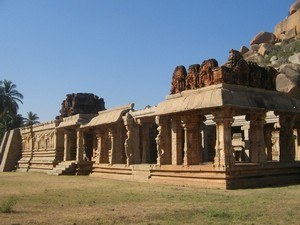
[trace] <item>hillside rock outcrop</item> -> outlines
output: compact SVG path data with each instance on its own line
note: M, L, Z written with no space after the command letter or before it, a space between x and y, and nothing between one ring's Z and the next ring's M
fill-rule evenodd
M290 6L289 16L277 24L274 29L274 33L268 32L261 32L258 34L251 40L249 49L247 52L247 47L243 46L240 51L244 58L248 62L255 62L262 66L271 66L277 69L279 74L276 79L276 88L278 91L285 92L296 98L300 98L300 0L298 0Z

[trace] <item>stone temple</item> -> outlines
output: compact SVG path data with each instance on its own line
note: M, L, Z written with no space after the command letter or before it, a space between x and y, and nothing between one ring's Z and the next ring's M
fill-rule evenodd
M271 67L260 67L256 63L246 62L238 51L231 50L228 62L220 67L215 59L205 60L201 65L197 64L190 66L187 71L184 66L177 66L173 74L170 95L156 106L138 110L134 110L134 103L105 110L104 100L92 94L71 94L63 101L60 112L54 121L13 130L6 133L1 145L0 160L0 171L44 171L50 174L61 175L88 175L97 177L142 181L152 183L160 183L229 189L300 183L300 101L276 90L275 83L277 71Z

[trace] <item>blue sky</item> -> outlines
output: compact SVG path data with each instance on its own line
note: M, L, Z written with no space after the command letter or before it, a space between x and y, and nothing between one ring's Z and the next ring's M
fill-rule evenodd
M60 105L67 93L87 92L92 93L104 98L107 108L122 105L133 102L136 109L143 108L147 105L155 105L164 100L169 92L172 74L175 66L180 65L188 66L192 64L199 63L208 58L216 58L220 64L225 63L230 49L238 49L243 45L249 46L250 39L261 31L273 31L276 24L287 16L289 8L294 0L212 0L206 1L200 0L82 0L0 0L0 80L6 79L12 81L17 85L17 89L24 95L24 104L20 106L20 113L25 116L28 110L38 114L42 122L54 119L59 113Z

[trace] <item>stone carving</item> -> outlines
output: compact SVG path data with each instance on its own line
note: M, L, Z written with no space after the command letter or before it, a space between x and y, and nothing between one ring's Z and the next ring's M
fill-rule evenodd
M103 99L93 94L87 93L78 93L76 94L72 93L74 94L69 94L67 95L65 100L62 102L61 107L60 114L61 112L60 118L67 117L77 114L96 114L100 111L105 110L105 103Z
M214 59L205 60L200 66L197 64L190 66L188 74L186 77L185 87L183 81L179 82L179 77L183 78L184 76L182 72L181 73L178 71L182 71L183 66L177 66L174 72L172 83L171 94L173 94L186 90L199 88L208 86L214 84L227 83L247 86L275 91L276 91L276 78L278 73L277 70L271 67L262 67L257 64L253 62L249 62L245 61L242 55L239 51L231 49L228 60L222 67L218 67L218 62Z
M172 79L171 89L170 94L175 94L185 90L186 88L186 78L187 74L186 70L184 66L180 65L175 68Z
M213 84L213 69L217 67L218 67L218 63L216 59L210 59L203 61L200 67L200 69L198 79L198 83L199 87L203 87L208 86L212 84Z
M157 128L158 133L156 138L157 150L157 165L159 165L160 166L163 160L164 150L164 140L163 136L162 119L158 116L156 116L155 120L158 127Z
M186 88L187 90L191 89L195 89L199 87L198 84L198 75L200 66L199 64L195 64L190 66L189 65L188 74L186 77Z
M128 113L126 113L126 114L123 118L126 131L126 134L127 138L126 138L124 143L126 159L126 165L129 167L132 156L133 155L131 150L129 146L130 140L132 139L131 134L133 124L133 120L132 116Z

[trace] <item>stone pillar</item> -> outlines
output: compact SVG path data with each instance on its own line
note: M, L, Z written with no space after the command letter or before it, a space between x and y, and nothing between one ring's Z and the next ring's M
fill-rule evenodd
M249 162L250 160L250 147L249 132L250 126L248 123L244 125L241 128L242 132L243 130L243 134L244 150L244 161Z
M126 137L124 145L125 149L126 161L126 165L129 166L133 161L133 156L132 158L133 153L132 152L131 139L132 138L131 135L133 128L133 119L132 117L128 112L123 118L124 123L126 131L127 139Z
M201 123L200 126L201 140L200 151L204 153L203 154L202 162L207 162L208 160L208 152L207 143L206 143L208 138L207 129L206 125L203 123Z
M183 163L183 159L182 150L183 152L182 146L183 142L182 129L181 122L180 118L176 117L173 117L171 123L171 127L172 131L171 135L172 143L172 165L180 165Z
M266 124L265 127L264 133L266 149L265 151L267 155L267 159L268 161L272 161L273 157L272 156L272 149L273 145L272 140L272 133L274 130L274 124L272 123L268 124Z
M65 131L64 132L64 156L63 160L66 161L71 160L71 156L70 141L70 134L67 130Z
M116 144L116 132L111 128L109 128L109 131L108 136L110 140L110 148L108 152L109 162L110 166L111 165L115 163L115 157L116 151L115 153L116 148L115 150Z
M182 125L184 129L184 150L183 165L196 165L203 161L203 156L202 139L200 129L200 122L204 121L204 116L194 115L190 115L192 116L183 116L181 119Z
M110 142L108 137L108 133L106 130L105 132L101 133L101 141L100 158L100 163L109 163L109 159L108 152L110 147L110 143L107 142Z
M83 161L84 140L83 136L83 132L81 130L77 130L77 141L76 156L76 161L78 162Z
M168 151L169 150L167 144L168 146L168 141L167 139L169 138L167 132L168 127L167 124L166 118L162 118L161 116L156 116L155 120L158 127L158 129L157 127L158 133L156 138L157 148L157 165L159 166L166 163L167 159L166 158L166 151Z
M261 163L265 163L267 160L266 149L264 133L264 128L266 113L264 112L256 112L249 114L246 119L250 121L249 140L250 138L250 161L252 162Z
M295 120L295 114L281 114L280 112L279 116L280 128L279 135L279 139L280 153L279 158L280 162L294 162L295 160L295 148L294 141L293 128Z
M295 141L295 160L298 161L300 160L300 147L299 145L300 141L299 143L300 137L299 138L300 133L299 124L298 124L297 128L294 129Z
M214 161L214 167L217 169L226 170L226 169L234 166L235 162L235 161L232 144L231 130L231 126L234 120L232 111L227 109L223 109L216 111L212 112L212 113L214 117L213 121L216 123L216 151Z
M101 157L103 157L102 152L103 145L102 140L103 142L102 137L102 136L100 132L97 132L96 135L96 146L97 144L95 151L96 151L94 155L95 155L94 158L94 159L96 163L100 163L101 161Z

